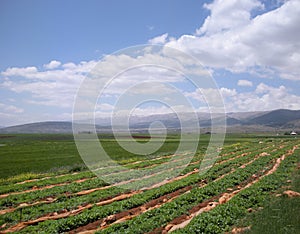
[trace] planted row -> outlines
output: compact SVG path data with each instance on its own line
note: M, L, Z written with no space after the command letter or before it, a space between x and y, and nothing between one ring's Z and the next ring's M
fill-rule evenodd
M170 202L163 205L160 208L148 211L128 221L110 226L110 227L98 232L101 233L142 233L149 232L156 228L163 226L175 218L187 213L191 208L204 201L212 197L225 192L227 188L231 188L240 184L256 173L260 170L264 170L268 167L270 167L270 161L273 159L278 157L278 155L273 155L271 156L261 157L245 168L246 169L239 168L234 172L217 181L213 181L203 188L194 188L188 193L184 194Z
M64 219L59 220L55 221L47 221L40 223L36 226L29 227L23 230L26 231L43 230L47 230L50 232L62 232L70 230L82 225L84 225L112 214L141 205L151 200L187 185L189 184L193 184L202 179L204 179L209 175L213 177L223 165L221 164L216 167L217 168L212 168L212 170L204 176L193 175L184 179L167 184L156 189L149 190L141 194L135 195L128 199L105 206L101 207L94 207L89 210L85 211L78 215ZM211 187L211 190L214 191L213 183L209 183L206 187ZM230 165L234 165L233 161L228 164ZM244 159L245 158L238 158L237 161ZM240 178L240 174L235 177ZM224 186L222 183L222 187L224 190ZM247 159L250 160L251 156ZM263 159L267 159L264 156Z
M175 231L172 233L223 233L230 230L233 225L236 224L237 220L247 216L249 208L255 209L264 205L265 201L270 195L270 193L274 192L282 186L287 184L286 181L290 178L291 172L295 169L296 163L300 161L300 150L294 152L294 154L282 161L278 169L272 174L263 178L258 182L250 187L242 191L225 204L220 205L210 212L203 213L193 219L190 224L181 230Z
M101 201L102 198L109 197L119 194L122 190L114 188L110 188L105 190L95 192L91 194L80 197L81 198L73 197L69 198L68 196L63 195L58 197L54 204L43 204L37 205L33 207L23 207L23 216L22 220L26 221L30 219L37 218L41 213L50 213L55 211L59 212L64 209L69 210L83 204ZM211 171L210 176L206 176L206 180L207 182L211 181L216 178L231 170L234 166L238 166L242 164L242 163L251 159L251 155L243 159L235 160L236 162L231 163L227 162L222 165L221 164L216 167ZM182 185L178 186L170 187L169 188L168 192L172 192L180 188L194 184L200 181L198 174L194 174L178 182ZM12 224L17 222L19 219L19 210L15 210L15 211L2 216L2 223L8 222ZM141 185L141 181L137 181L136 183Z

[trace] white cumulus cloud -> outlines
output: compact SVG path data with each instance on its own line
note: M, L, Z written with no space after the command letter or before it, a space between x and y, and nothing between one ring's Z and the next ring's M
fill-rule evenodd
M300 68L299 64L300 54L300 0L294 0L287 1L279 7L271 11L255 16L257 17L251 18L252 9L263 8L263 4L256 0L251 1L247 0L237 1L215 0L210 5L205 5L211 12L203 24L197 31L197 35L183 35L177 39L169 41L166 45L172 47L182 50L195 56L206 66L216 69L220 68L228 70L232 72L247 72L258 73L264 75L273 75L273 72L286 79L300 80Z
M30 77L37 73L37 68L33 66L29 67L21 68L16 67L8 68L3 72L1 72L2 77L3 76L8 76L6 77L13 76L17 76Z
M6 78L0 83L0 88L6 89L19 94L26 92L31 94L31 98L25 101L28 103L37 105L52 106L63 108L71 108L77 91L79 86L86 75L95 65L96 61L91 61L87 62L81 62L71 67L68 65L62 70L53 68L52 70L39 70L35 67L30 67L20 68L16 67L8 68L0 74Z
M24 112L24 109L17 107L13 105L3 104L5 103L0 103L0 108L2 113L9 114L19 114Z
M250 23L251 11L257 8L264 8L263 4L257 0L216 0L210 4L204 4L204 8L205 8L211 11L211 15L206 18L204 24L195 32L198 34L213 34L219 32L221 32L239 27L244 26Z
M236 95L229 97L225 97L225 105L227 111L259 111L279 109L293 109L295 110L300 109L300 96L290 93L288 89L284 86L275 87L267 85L261 82L256 88L254 92L246 92L236 93Z
M185 93L186 97L193 99L201 103L214 103L218 95L215 95L219 92L223 99L226 111L227 112L252 111L262 111L278 109L287 109L300 110L300 95L290 93L289 89L282 85L278 87L268 85L264 83L259 83L261 84L257 85L254 91L244 92L238 92L235 88L231 89L223 87L219 89L205 88L198 89L194 91Z
M247 86L252 87L253 85L253 83L251 81L247 80L238 80L238 81L237 85L240 86Z
M51 69L58 68L61 64L62 63L56 60L52 60L50 63L46 64L44 64L44 68L49 69Z
M165 44L167 42L168 34L169 33L164 33L166 34L163 34L159 36L153 38L148 41L150 44Z

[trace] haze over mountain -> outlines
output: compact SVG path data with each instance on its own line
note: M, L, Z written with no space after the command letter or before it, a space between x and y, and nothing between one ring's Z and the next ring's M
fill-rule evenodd
M294 130L295 131L300 130L300 110L293 110L279 109L279 110L255 112L242 112L226 113L227 131L230 132L272 132L276 131L281 132ZM0 129L0 133L72 133L72 122L47 121L49 122L41 122L7 127ZM131 131L141 132L146 131L153 122L158 121L164 125L167 129L176 131L180 130L180 122L176 114L172 113L173 114L166 114L143 116L131 116L129 125ZM111 132L112 130L109 118L96 119L96 128L98 132ZM200 128L209 130L211 124L210 113L197 113ZM193 126L191 120L191 115L194 113L184 113L181 121L185 123L186 126ZM121 131L125 127L121 125L116 127L116 129ZM214 122L218 123L218 119Z
M272 127L281 127L287 124L289 124L293 121L298 120L300 119L300 111L296 111L290 110L281 109L279 110L273 111L260 116L258 116L250 120L250 123L264 125Z

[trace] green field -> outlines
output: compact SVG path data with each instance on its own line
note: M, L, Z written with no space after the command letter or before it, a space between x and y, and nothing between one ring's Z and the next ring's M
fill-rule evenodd
M289 189L300 192L299 182L300 158L300 142L299 138L262 135L249 135L227 134L224 144L216 161L213 167L204 174L199 174L200 163L205 163L205 155L210 135L201 135L197 151L191 162L183 167L181 173L173 178L165 175L171 174L175 166L180 168L186 154L179 154L171 167L168 167L170 158L175 153L181 138L177 135L170 133L162 147L150 155L134 155L121 148L111 135L99 135L100 142L111 157L125 166L123 171L119 171L114 167L101 167L97 169L103 177L98 178L86 168L78 153L72 135L62 134L27 134L23 135L0 135L0 233L12 232L29 233L80 233L86 231L93 233L161 233L165 232L182 233L222 233L230 231L236 227L250 227L250 233L275 233L267 227L275 223L279 223L280 216L287 217L292 216L296 218L280 223L280 233L299 233L299 209L290 209L299 206L299 197L292 199L280 194ZM142 144L150 140L146 136L138 134L135 139ZM135 190L119 187L119 183L135 185ZM142 173L142 177L132 179L132 173L137 170ZM109 185L105 180L108 175L116 185ZM156 169L161 165L165 165L164 172ZM273 210L278 207L274 219ZM191 134L190 141L194 140Z
M36 134L28 135L0 135L0 158L0 178L7 178L16 175L27 173L34 173L57 172L63 170L72 170L79 166L83 166L83 163L77 151L72 135L56 135Z
M28 173L63 173L87 169L81 158L77 150L75 142L72 134L0 134L0 177L1 179ZM106 134L108 135L99 135L99 138L103 144L104 148L112 158L118 161L132 161L141 159L145 156L130 154L120 147L112 135ZM180 140L179 135L169 135L163 147L153 155L166 154L170 154L174 152L178 146ZM256 142L260 141L255 136L249 135L238 135L232 134L225 139L225 144L233 144L237 142ZM203 134L200 138L198 150L205 150L211 136ZM147 139L138 139L139 142L147 142ZM261 139L265 138L261 135ZM125 137L123 141L127 141Z

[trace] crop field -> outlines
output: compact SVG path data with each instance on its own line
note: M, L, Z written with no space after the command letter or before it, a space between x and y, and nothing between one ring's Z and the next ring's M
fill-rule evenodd
M163 146L155 153L145 156L130 154L120 148L113 138L107 135L99 137L105 149L110 152L114 159L124 166L124 170L118 171L112 166L104 166L97 169L101 172L101 179L86 168L78 153L72 135L0 135L0 233L158 233L229 233L250 232L254 213L260 214L266 211L270 200L288 197L286 191L294 188L299 189L299 181L300 159L300 138L241 135L228 135L222 148L214 149L220 152L213 166L206 173L199 173L200 164L204 162L209 135L201 136L196 154L188 164L183 167L181 173L173 177L159 177L161 172L154 170L158 165L166 165L175 152L180 140L177 135L170 135ZM286 222L283 231L277 233L297 233L300 229L298 222L291 219L291 223ZM176 166L180 167L180 162L185 160L185 154L177 154L176 159ZM145 176L132 179L131 174L137 170ZM119 185L130 184L136 185L136 189L125 189ZM137 141L147 142L148 137L136 136ZM106 175L115 181L113 185L105 181ZM167 166L163 174L171 173L173 168ZM299 204L299 197L294 197L293 204ZM293 215L297 217L299 209L295 209Z

